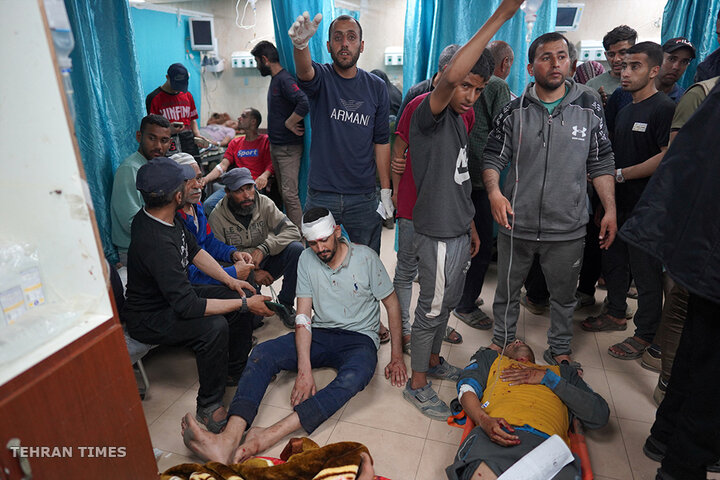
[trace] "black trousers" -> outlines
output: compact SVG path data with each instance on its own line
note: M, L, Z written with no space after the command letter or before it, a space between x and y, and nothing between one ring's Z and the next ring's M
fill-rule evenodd
M472 189L471 198L475 209L474 222L480 241L480 248L476 256L471 259L471 264L466 276L462 296L456 308L458 312L469 313L477 309L475 302L482 290L484 279L492 257L493 235L493 219L488 198L487 191L483 189Z
M228 374L239 377L245 366L251 348L252 336L252 313L242 314L236 311L222 315L216 315L187 319L180 318L172 309L168 309L157 312L140 314L146 318L160 315L166 328L160 331L148 328L142 320L128 322L128 332L135 339L147 344L181 346L190 347L195 354L200 387L197 398L197 407L206 407L222 401ZM224 286L208 285L193 285L196 292L201 298L230 299L238 299L240 295Z
M663 290L662 265L658 260L640 249L626 243L618 236L608 250L603 252L602 263L603 276L605 280L608 292L608 314L617 318L623 318L627 307L626 298L631 273L638 291L638 308L634 318L636 329L634 335L648 342L652 342L660 323L663 303ZM619 211L618 216L618 228L622 227L620 222L628 217L628 213Z
M677 479L689 480L706 479L706 466L715 463L720 457L720 383L717 378L720 367L720 348L716 345L720 335L720 305L690 293L688 304L688 314L673 367L666 395L657 412L651 435L667 446L667 452L662 463L662 470Z

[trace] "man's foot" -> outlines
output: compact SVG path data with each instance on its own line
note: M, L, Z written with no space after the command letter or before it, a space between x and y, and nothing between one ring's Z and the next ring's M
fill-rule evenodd
M626 306L625 318L628 320L632 319L634 315L634 311L632 307L628 304ZM603 303L601 309L601 314L605 314L608 312L609 302L607 296L603 301Z
M246 432L244 441L234 452L232 458L232 463L240 463L254 456L270 447L272 445L265 445L266 441L263 434L267 428L253 427Z
M404 335L402 340L403 344L402 346L403 352L407 354L411 354L411 335Z
M608 348L608 353L613 357L624 360L629 360L641 358L646 348L650 346L650 343L636 336L626 338L624 341L614 344Z
M642 450L648 458L657 462L662 462L667 450L667 445L650 435L647 438ZM720 472L720 461L719 461L707 466L707 472L711 472L715 473ZM672 478L670 477L657 477L660 478Z
M446 326L446 334L443 341L453 344L462 344L463 340L462 336L456 330L449 326Z
M436 365L429 368L426 374L431 377L443 379L447 379L453 381L457 381L462 371L461 369L448 363L443 357L440 357L440 362Z
M183 439L185 445L198 456L205 461L214 461L224 463L229 463L232 453L236 446L230 437L220 434L214 434L204 430L191 414L187 413L182 419L181 424L181 432Z
M452 310L453 315L472 328L483 330L487 330L491 328L494 322L479 308L477 308L472 311L467 313L460 312L456 309Z
M212 433L220 433L225 427L227 423L227 410L220 404L216 403L206 407L202 407L198 406L196 412L196 419L201 423Z
M586 331L593 332L616 331L623 331L627 329L627 323L626 319L617 318L604 313L597 316L591 316L586 318L581 324L581 328Z
M656 386L653 393L653 398L658 408L664 399L668 386L668 382L660 377Z
M576 369L581 375L582 371L581 364L578 362L572 360L569 353L561 354L553 354L549 348L543 352L543 358L548 365L553 365L557 366L562 365L567 365L572 367Z
M596 300L594 296L585 293L580 291L576 291L575 298L576 296L577 302L574 310L579 310L585 307L591 306L595 304Z
M540 315L544 314L547 310L549 306L549 302L543 303L535 303L530 300L527 295L522 295L520 299L520 303L530 312L535 315Z
M418 409L424 415L436 420L444 421L452 414L450 409L447 404L440 399L432 387L431 381L426 385L417 389L411 389L411 383L412 379L409 379L403 392L403 396L407 401Z
M660 372L662 368L662 353L659 345L653 344L647 348L643 354L641 364L642 367L654 372Z

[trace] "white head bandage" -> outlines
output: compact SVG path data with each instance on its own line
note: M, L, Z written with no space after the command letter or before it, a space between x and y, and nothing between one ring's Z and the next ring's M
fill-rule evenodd
M311 332L311 320L307 315L303 314L298 314L297 316L296 314L295 322L296 328L304 328Z
M302 232L307 241L314 241L320 239L324 239L330 236L334 231L336 224L332 213L328 212L328 215L308 223L302 222Z

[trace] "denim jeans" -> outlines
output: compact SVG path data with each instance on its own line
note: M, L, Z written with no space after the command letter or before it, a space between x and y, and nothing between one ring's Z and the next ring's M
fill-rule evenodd
M417 273L418 267L418 261L413 242L414 232L413 220L404 218L397 218L398 240L397 262L394 276L393 285L399 301L401 310L402 328L402 332L403 336L411 334L411 328L409 310L412 297L412 284Z
M309 188L305 207L305 211L317 207L327 208L333 215L337 224L342 224L349 236L350 241L370 247L379 255L382 223L382 218L377 212L378 200L376 191L364 194L343 194L319 191Z
M288 305L294 305L297 277L297 265L300 254L303 252L304 248L300 242L294 241L289 244L278 254L265 257L260 264L260 268L266 270L276 279L283 275L282 289L277 296L281 303Z
M312 367L330 367L337 370L337 375L331 383L295 407L301 424L308 434L312 432L369 383L373 376L377 362L377 349L372 339L368 336L360 333L337 329L313 328L310 358ZM229 415L236 415L242 417L251 426L271 378L282 370L297 371L297 354L294 332L260 344L253 349L229 409Z

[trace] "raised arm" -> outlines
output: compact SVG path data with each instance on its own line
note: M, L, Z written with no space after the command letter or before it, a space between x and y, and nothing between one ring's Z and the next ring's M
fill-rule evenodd
M312 59L308 46L310 38L315 34L322 19L322 15L319 13L311 20L307 11L302 15L298 16L288 32L294 47L293 52L297 77L301 81L309 81L313 79L315 74L312 65Z
M504 0L499 7L469 41L459 49L440 78L437 85L430 95L430 107L433 114L438 115L446 108L452 97L453 91L465 78L482 54L487 44L503 24L513 16L524 0Z

